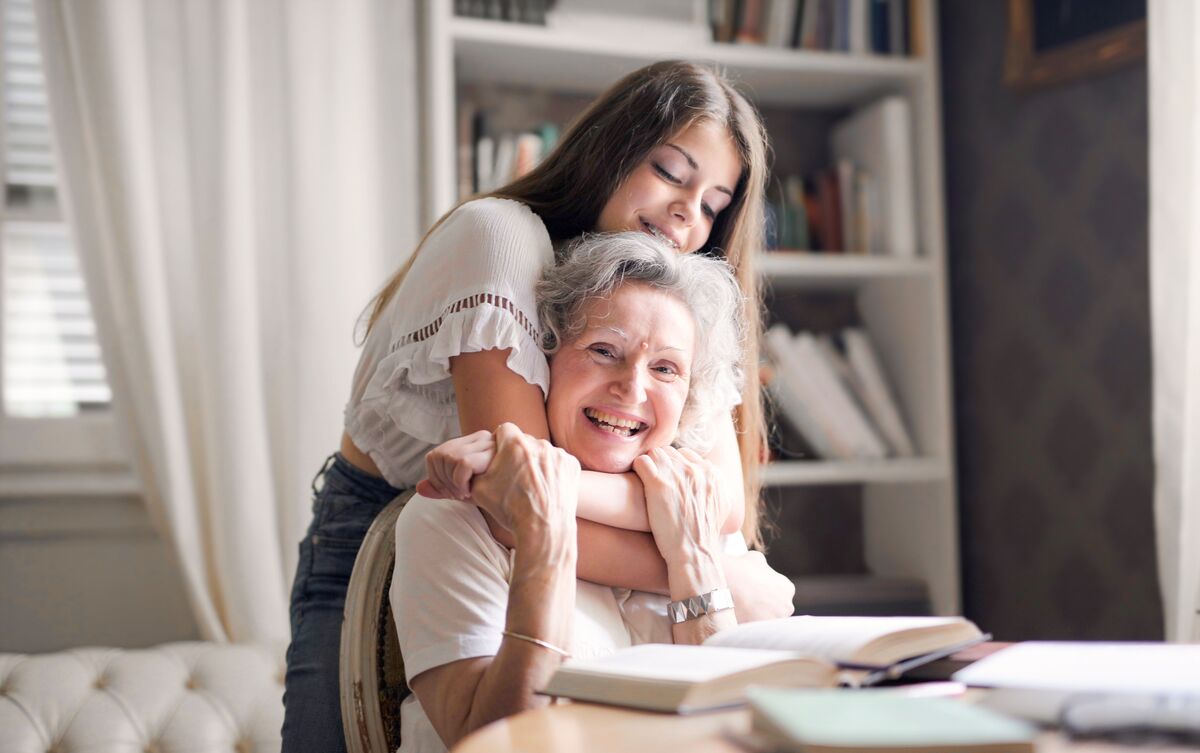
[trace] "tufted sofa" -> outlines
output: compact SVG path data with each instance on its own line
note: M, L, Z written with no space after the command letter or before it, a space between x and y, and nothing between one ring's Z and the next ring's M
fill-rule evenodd
M182 641L144 650L85 648L34 656L0 653L0 753L177 753L274 753L280 749L280 731L283 715L283 649Z

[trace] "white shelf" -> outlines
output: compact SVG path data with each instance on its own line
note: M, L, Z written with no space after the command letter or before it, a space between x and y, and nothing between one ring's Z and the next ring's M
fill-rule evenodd
M897 278L931 278L935 267L926 259L903 259L891 257L780 251L764 253L760 259L760 273L776 287L817 287L826 288L837 287L854 288L873 280Z
M926 582L938 614L954 614L960 610L954 434L947 292L942 142L935 0L919 0L911 23L921 27L926 49L919 59L709 43L687 44L601 30L574 33L520 24L454 17L451 0L429 0L422 5L423 128L428 140L423 158L426 222L431 223L456 203L459 118L457 103L461 85L507 85L536 90L593 95L606 89L624 74L657 60L684 59L714 63L759 105L786 110L819 110L825 119L886 94L900 94L912 104L914 186L920 258L908 259L832 254L763 254L757 263L777 305L791 293L808 289L845 289L853 292L861 323L869 330L915 442L925 457L876 461L787 461L764 467L763 478L769 487L861 484L864 558L872 572ZM785 131L772 134L777 142L790 137Z
M718 63L762 104L815 107L851 106L889 92L901 92L918 84L928 71L924 62L911 58L778 49L752 45L719 44L648 47L642 42L565 33L539 26L455 17L450 22L458 80L471 82L516 84L569 92L596 93L604 90L622 75L657 60L682 59Z
M905 458L903 459L848 461L777 461L763 467L762 479L765 486L791 486L882 483L892 484L942 481L949 477L944 463L935 459L925 458Z

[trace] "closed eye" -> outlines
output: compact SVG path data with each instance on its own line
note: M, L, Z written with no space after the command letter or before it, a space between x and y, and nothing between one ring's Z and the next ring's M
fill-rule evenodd
M680 183L680 179L668 171L657 163L652 163L654 170L661 176L671 182L676 184Z

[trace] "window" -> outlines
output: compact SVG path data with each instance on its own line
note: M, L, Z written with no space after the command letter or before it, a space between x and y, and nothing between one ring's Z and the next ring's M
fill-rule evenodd
M0 462L5 466L61 467L85 464L93 466L120 463L110 410L110 393L78 257L61 210L52 131L32 0L0 0L0 173L3 177L3 195L0 199L0 400Z

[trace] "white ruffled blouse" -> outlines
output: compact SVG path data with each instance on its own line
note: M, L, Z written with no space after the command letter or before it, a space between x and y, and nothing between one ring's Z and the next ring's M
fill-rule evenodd
M467 352L511 348L507 367L547 394L549 373L547 360L538 346L539 336L534 290L544 268L555 261L550 237L540 218L521 202L488 197L463 204L429 235L403 281L367 337L354 378L352 394L345 410L345 428L357 447L373 458L387 482L399 488L412 488L424 475L424 454L434 446L461 434L449 362L451 357Z

